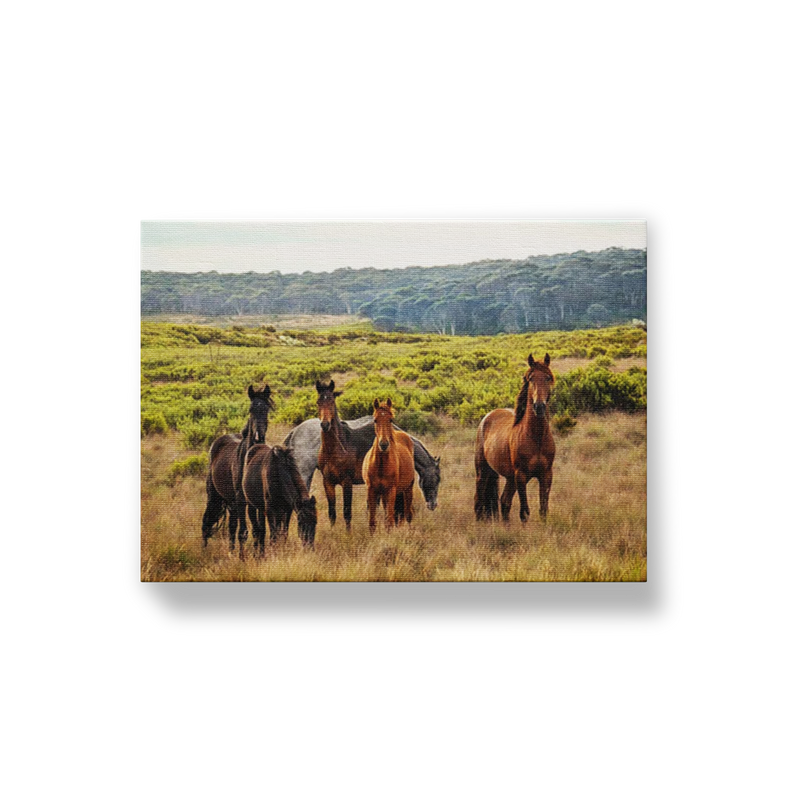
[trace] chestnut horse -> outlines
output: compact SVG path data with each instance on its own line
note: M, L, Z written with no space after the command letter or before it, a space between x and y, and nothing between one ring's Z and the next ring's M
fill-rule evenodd
M383 501L386 514L386 526L391 529L403 516L410 525L413 517L414 455L413 441L408 434L393 427L392 422L394 416L391 399L387 399L386 404L382 405L375 398L374 410L375 441L364 459L362 469L367 487L367 500L370 532L374 532L376 525L376 512L378 504Z
M305 483L302 479L290 448L259 444L250 448L246 457L242 486L253 531L254 547L257 555L263 556L265 551L266 525L270 527L270 540L273 544L279 537L286 538L292 513L297 512L299 537L304 544L313 547L317 522L316 499L309 494Z
M525 374L513 413L510 409L497 409L490 412L481 420L478 430L475 455L476 485L474 508L477 520L498 517L498 484L500 475L507 479L500 501L502 520L507 522L514 494L518 492L520 501L520 519L525 522L530 514L527 496L527 483L535 476L539 481L539 513L542 518L546 518L552 478L552 469L555 453L555 444L550 430L548 404L555 380L549 366L551 358L546 354L543 362L536 362L530 353L528 357L529 370Z
M229 513L230 551L234 550L238 526L240 558L244 557L243 547L247 537L246 518L246 503L241 486L246 453L252 445L264 442L268 421L269 412L275 409L270 388L266 383L263 390L255 391L251 384L248 388L248 395L251 402L248 421L240 436L226 435L217 438L212 444L209 455L209 471L206 482L207 503L202 522L203 545L213 535L215 527L227 509Z
M336 503L335 486L341 484L343 493L343 512L347 531L351 529L352 506L352 486L365 483L362 474L362 462L372 443L371 431L356 432L339 419L335 401L342 393L334 391L335 385L333 379L326 385L317 380L315 385L318 395L317 405L321 429L321 440L318 457L318 467L323 477L323 484L328 504L328 515L332 526L336 522Z

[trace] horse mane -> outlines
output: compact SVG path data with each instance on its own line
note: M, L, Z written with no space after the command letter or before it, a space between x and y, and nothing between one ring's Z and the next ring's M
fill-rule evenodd
M526 374L521 388L516 399L514 414L514 425L520 424L525 414L527 408L528 392L529 381Z

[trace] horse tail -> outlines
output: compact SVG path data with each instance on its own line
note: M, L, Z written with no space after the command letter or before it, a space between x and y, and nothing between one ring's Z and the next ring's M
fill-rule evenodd
M474 509L477 520L497 518L499 511L499 476L488 463L485 456L483 434L483 419L478 429L475 457L476 481L476 488L474 500Z
M214 487L211 472L210 470L206 480L207 504L203 517L202 526L203 543L205 547L208 540L213 534L218 524L222 519L225 513L226 505L223 497L218 493Z

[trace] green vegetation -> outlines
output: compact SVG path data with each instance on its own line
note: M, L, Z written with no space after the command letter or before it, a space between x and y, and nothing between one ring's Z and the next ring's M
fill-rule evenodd
M646 409L646 330L636 326L476 337L377 331L368 323L320 329L271 330L266 326L219 328L206 326L143 322L141 355L142 439L142 580L182 580L453 580L646 580L646 414L633 412ZM314 551L302 547L293 522L287 542L270 546L265 559L255 559L249 542L245 562L230 556L224 525L203 549L200 527L205 501L206 447L217 434L242 430L248 413L247 386L270 383L276 402L267 440L280 443L294 424L317 414L314 380L333 377L343 393L337 401L343 418L370 414L374 397L392 396L400 426L423 436L432 453L443 458L438 510L429 512L417 490L413 526L368 533L364 487L355 487L352 533L331 524L321 512ZM490 409L513 406L530 353L540 360L549 351L557 383L552 401L552 422L558 442L550 512L546 525L535 517L523 527L515 500L510 523L476 523L473 510L475 425ZM312 495L325 502L319 474L312 483ZM527 493L535 510L538 487L533 480Z
M387 270L342 268L331 273L290 274L249 272L244 274L141 272L141 309L143 316L175 313L220 316L295 314L359 315L369 319L381 331L425 331L454 336L589 328L630 322L633 318L646 319L647 272L645 251L610 248L602 251L531 257L521 261L491 260L467 265ZM244 345L260 336L266 339L276 332L268 325L256 332L235 329L224 333L225 344ZM223 341L220 334L208 333L208 341Z
M315 380L333 377L343 392L337 404L344 419L371 414L373 398L391 396L398 409L398 424L417 434L436 434L448 418L471 426L491 409L513 406L529 351L540 359L549 351L557 378L552 413L572 417L587 412L612 410L635 411L646 408L646 344L646 331L632 326L570 331L553 331L480 337L377 332L368 324L342 326L324 330L274 331L265 326L224 330L208 326L142 322L141 435L179 431L183 445L191 450L203 449L220 433L240 431L247 417L246 386L270 383L277 405L272 421L293 425L316 415ZM573 359L595 360L575 370L565 367Z

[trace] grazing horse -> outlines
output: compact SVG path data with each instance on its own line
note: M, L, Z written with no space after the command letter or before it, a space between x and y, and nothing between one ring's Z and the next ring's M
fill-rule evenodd
M323 484L328 504L328 515L332 526L336 522L336 503L335 486L341 484L343 493L343 512L347 531L351 529L352 506L352 486L365 483L362 476L362 461L372 442L368 434L357 435L339 419L335 399L342 394L334 391L335 385L333 379L326 385L317 380L315 385L318 395L317 403L321 430L318 458L318 465L323 477Z
M307 486L310 490L314 472L318 467L318 460L321 443L321 422L317 418L304 421L290 432L284 441L284 445L292 449L298 468ZM421 441L411 436L414 447L414 467L419 477L419 484L429 510L435 510L438 503L438 492L441 479L440 458L432 456ZM374 440L374 421L372 415L349 421L339 420L339 424L348 431L357 450L366 454Z
M497 409L490 412L481 420L478 430L475 455L476 485L474 508L477 520L498 517L498 489L499 475L507 479L500 501L500 510L503 521L507 521L515 492L520 495L520 518L524 523L530 514L527 496L527 483L535 476L539 481L539 513L542 518L546 518L552 478L552 469L555 453L555 444L550 430L548 404L555 380L549 366L551 358L546 354L543 362L536 362L530 353L528 360L529 369L525 374L513 413L510 409Z
M298 521L298 533L303 544L313 547L317 522L316 499L310 495L300 474L290 449L282 446L269 446L265 444L258 444L249 449L246 457L242 487L253 529L254 547L257 554L263 556L265 551L266 525L270 527L270 540L273 544L279 537L286 538L292 513L297 511Z
M363 473L367 487L367 501L370 533L375 531L377 505L383 500L386 516L386 526L391 528L404 517L410 525L413 517L414 450L410 435L395 429L392 424L393 414L391 398L383 406L375 398L374 410L375 441L363 461Z
M226 435L217 438L212 444L209 455L209 471L206 482L207 503L202 522L203 545L207 545L208 540L213 534L214 528L227 509L229 513L230 550L234 551L236 535L238 531L240 557L244 557L243 547L247 537L246 516L246 503L241 489L241 485L245 459L248 449L253 445L264 442L270 412L274 407L269 386L265 384L263 391L255 391L251 384L248 388L248 395L251 402L248 420L240 436Z

